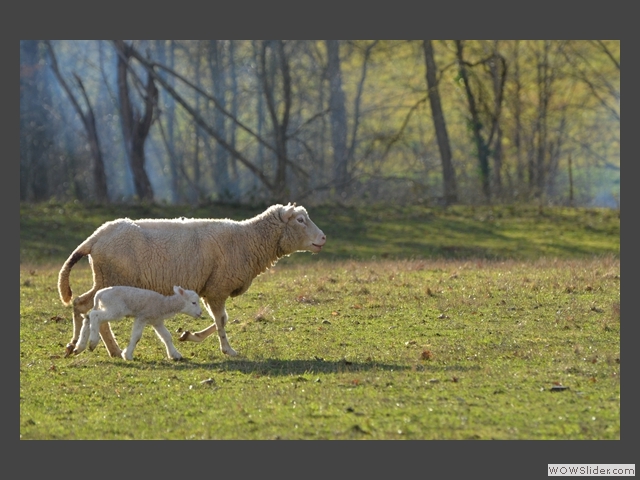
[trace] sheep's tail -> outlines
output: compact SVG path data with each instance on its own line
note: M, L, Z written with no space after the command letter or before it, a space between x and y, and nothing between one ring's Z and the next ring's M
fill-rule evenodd
M62 303L67 306L71 304L72 292L69 281L70 273L73 266L82 258L90 253L87 243L85 242L74 251L64 263L59 273L58 282L58 290Z

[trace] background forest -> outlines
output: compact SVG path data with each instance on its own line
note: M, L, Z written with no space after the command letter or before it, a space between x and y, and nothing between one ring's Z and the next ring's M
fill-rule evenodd
M427 205L520 203L620 207L620 40L551 41L534 40L289 41L188 40L84 41L20 40L20 197L23 202L50 200L113 203L137 201L195 205L211 202L252 205L274 202L298 201L307 204L419 203Z

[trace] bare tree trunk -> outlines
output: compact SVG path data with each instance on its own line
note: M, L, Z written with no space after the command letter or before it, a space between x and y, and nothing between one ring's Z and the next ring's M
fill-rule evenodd
M443 174L444 192L444 199L447 205L456 203L458 202L456 177L452 162L452 156L446 124L441 104L438 88L437 69L434 57L432 40L423 40L423 47L425 56L427 88L438 145L440 153Z
M79 76L74 73L74 76L83 96L84 101L87 107L87 111L85 113L59 70L56 56L50 41L46 41L51 60L51 65L53 72L69 98L74 108L81 119L86 131L88 141L93 161L93 188L98 202L104 203L109 201L107 187L107 182L103 158L96 123L94 112L83 84Z
M574 199L573 178L572 161L571 154L569 154L568 159L568 167L569 189L569 206L573 207L574 205Z
M514 120L515 124L514 141L514 147L516 150L516 173L517 189L525 189L525 165L522 149L523 134L522 117L522 99L521 95L522 87L522 83L520 78L519 41L516 39L514 50L514 82L515 86L514 105Z
M281 39L277 41L263 41L260 58L261 64L261 79L267 107L272 123L274 132L276 161L276 169L271 194L276 201L285 201L289 194L286 182L287 148L287 131L291 106L291 80L288 61L284 49L284 43ZM273 55L278 59L279 67L282 77L282 118L278 119L278 107L276 103L274 85L270 84L267 63L267 49L273 50Z
M49 94L40 61L42 53L39 40L21 40L20 45L20 142L20 200L30 200L41 201L47 199L49 195L49 188L47 163L53 141L47 127L51 123L45 107L49 102Z
M145 163L144 145L153 119L153 109L157 102L158 93L151 75L149 75L145 90L145 96L144 100L145 110L143 116L133 109L129 96L129 90L127 77L131 52L131 47L121 40L115 40L114 44L118 54L117 68L118 74L118 89L123 136L125 143L125 147L133 174L134 184L138 198L145 201L153 201L154 197L152 186L144 167Z
M231 100L230 113L234 118L238 118L239 108L239 91L238 76L236 66L236 51L235 40L229 40L228 51L228 62L230 73L230 84ZM239 201L241 196L240 175L238 168L238 163L235 157L230 156L229 161L231 169L231 184L230 188L232 197L235 201ZM228 136L230 145L235 149L237 134L237 125L232 122L228 129Z
M536 147L534 161L534 165L532 166L534 194L536 198L541 199L543 195L546 178L546 155L548 147L548 113L551 94L551 86L553 81L552 74L549 63L549 55L550 45L549 41L543 41L543 50L541 55L538 55L537 76L538 100L538 114L536 120Z
M209 43L209 64L213 86L213 94L221 108L226 109L226 100L225 96L227 89L227 77L225 69L224 60L223 41L217 40L211 40ZM237 200L237 187L232 181L229 172L229 153L220 143L216 143L214 158L214 179L218 198L224 201L233 201ZM216 109L214 116L214 122L215 128L219 135L228 140L227 128L225 122L226 118L220 109Z
M495 191L493 193L501 199L503 195L502 174L503 152L502 140L503 134L500 120L506 75L506 67L504 62L499 62L500 57L498 51L498 40L493 41L492 58L494 59L489 61L489 69L492 81L494 97L494 111L493 115L495 124L495 139L493 143L493 156L494 160L493 177Z
M471 88L470 82L463 54L463 41L456 39L456 53L460 76L462 78L467 98L471 120L471 127L476 146L480 170L482 188L486 201L490 202L491 198L489 156L489 150L488 145L481 132L483 126L479 116L475 98Z
M178 172L178 165L176 164L179 160L176 155L174 137L175 109L175 100L169 95L165 94L162 96L164 108L162 110L166 125L166 131L165 140L168 156L168 164L170 175L171 197L171 203L175 204L181 201ZM167 47L167 42L163 40L156 40L156 49L160 63L166 65L170 68L174 69L174 40L169 40L169 47Z
M336 188L342 191L349 182L348 173L347 128L345 98L342 86L342 76L341 72L338 40L325 40L328 60L328 76L330 88L329 106L330 110L331 130L331 134L334 160L333 177Z

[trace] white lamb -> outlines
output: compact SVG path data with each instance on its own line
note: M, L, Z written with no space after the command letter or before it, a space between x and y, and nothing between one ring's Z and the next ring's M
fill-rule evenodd
M326 242L326 236L311 220L304 207L289 204L272 206L259 215L243 221L235 221L228 219L120 219L105 223L75 249L59 271L58 288L61 300L66 305L73 303L73 336L67 347L67 356L74 351L83 322L83 316L92 308L95 292L106 287L120 285L149 289L163 294L170 294L173 285L180 285L199 294L207 311L214 319L214 323L199 332L184 332L179 340L200 342L217 331L221 352L234 357L237 353L229 344L225 329L228 317L225 305L226 299L246 293L253 280L283 257L298 251L320 252ZM93 285L90 290L74 298L69 281L72 267L84 256L89 256L93 277ZM100 326L100 335L111 357L121 356L121 351L107 321Z
M132 360L134 348L140 339L145 325L150 324L166 347L168 358L179 361L182 357L173 344L170 333L164 325L164 320L178 313L184 313L199 319L202 313L198 294L191 290L186 290L178 286L174 286L174 294L170 296L165 296L150 290L124 286L115 286L102 289L95 293L93 309L84 318L78 342L73 352L77 354L84 350L89 339L89 349L94 350L100 339L99 335L100 325L105 322L117 320L131 316L135 317L130 342L120 355L126 360Z

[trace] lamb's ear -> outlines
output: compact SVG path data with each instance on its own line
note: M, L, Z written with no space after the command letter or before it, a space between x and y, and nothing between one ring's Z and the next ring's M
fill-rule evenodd
M184 295L184 290L179 286L174 286L174 292L179 295Z
M280 214L280 218L286 223L292 218L295 212L295 202L292 206L290 202L288 205L281 208Z

